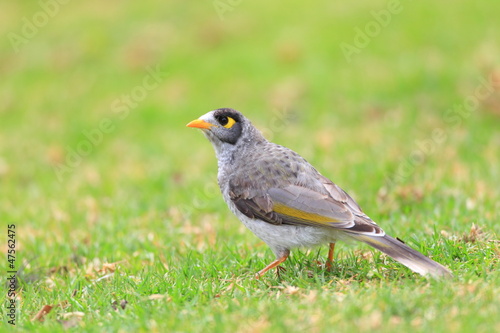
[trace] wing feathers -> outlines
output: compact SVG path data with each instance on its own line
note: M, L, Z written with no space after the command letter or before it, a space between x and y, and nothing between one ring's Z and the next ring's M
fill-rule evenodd
M325 221L329 219L330 222L349 223L353 221L353 216L350 210L342 203L333 199L329 196L300 186L292 185L282 188L272 188L267 191L275 205L278 204L298 210L305 213L309 213L325 217Z
M240 197L236 198L231 197L232 200L239 211L245 215L250 218L258 218L269 223L274 224L282 224L283 222L280 216L272 209L273 205L268 197L258 197L250 199L244 199Z
M305 225L323 227L332 227L338 229L343 229L352 233L369 234L381 234L385 233L368 217L364 214L353 199L339 187L321 175L321 182L323 186L315 190L299 185L289 185L281 188L275 187L269 188L266 192L254 193L252 197L247 191L236 195L237 188L233 187L230 191L230 197L239 211L248 217L255 218L274 224L280 224Z

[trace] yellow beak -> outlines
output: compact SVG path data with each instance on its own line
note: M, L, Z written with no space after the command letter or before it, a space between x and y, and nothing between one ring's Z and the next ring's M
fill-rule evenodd
M208 129L214 125L207 122L203 120L199 119L192 121L185 126L189 127L203 129Z

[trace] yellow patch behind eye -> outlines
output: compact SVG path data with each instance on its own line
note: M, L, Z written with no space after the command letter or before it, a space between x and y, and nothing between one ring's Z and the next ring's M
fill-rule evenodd
M229 117L227 117L228 121L229 122L225 125L224 126L224 127L230 129L228 128L232 128L232 127L236 122L233 118Z

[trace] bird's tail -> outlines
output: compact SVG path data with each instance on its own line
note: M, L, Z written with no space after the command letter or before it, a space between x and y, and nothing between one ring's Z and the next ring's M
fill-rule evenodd
M419 252L411 248L402 242L387 235L381 236L363 234L351 233L350 236L355 239L364 242L386 254L409 268L413 271L422 275L429 275L433 277L452 277L452 273L447 268L425 256Z

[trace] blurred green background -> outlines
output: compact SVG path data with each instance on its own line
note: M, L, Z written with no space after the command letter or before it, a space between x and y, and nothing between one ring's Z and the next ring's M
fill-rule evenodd
M489 235L499 234L500 189L500 2L443 1L270 2L266 1L94 1L45 1L5 1L0 12L0 169L0 213L4 222L17 224L18 267L25 265L26 290L41 290L52 268L65 267L85 281L79 270L93 261L128 261L131 273L158 262L182 270L190 253L234 251L241 262L222 267L223 275L236 271L258 252L264 263L272 254L249 232L228 212L216 186L216 160L208 141L184 124L211 110L228 106L243 112L274 141L296 150L326 175L354 196L366 212L389 232L404 239L429 235L459 237L477 224ZM43 304L66 298L55 294L39 298L24 293L24 299L35 299L19 319L27 323ZM65 276L59 283L69 290L73 288Z

